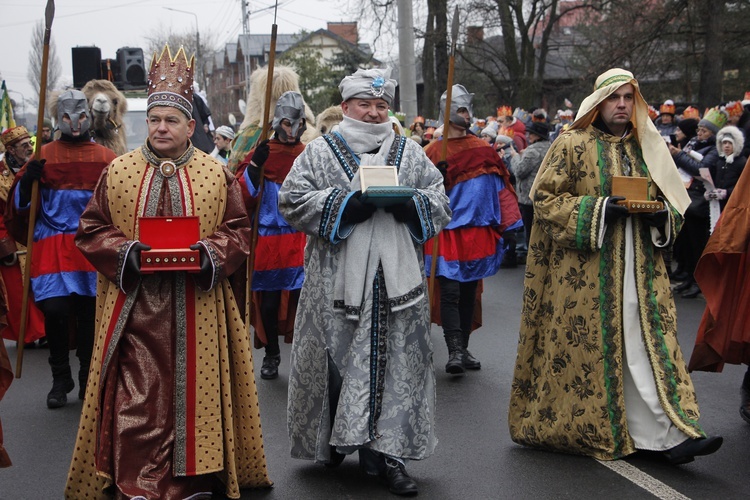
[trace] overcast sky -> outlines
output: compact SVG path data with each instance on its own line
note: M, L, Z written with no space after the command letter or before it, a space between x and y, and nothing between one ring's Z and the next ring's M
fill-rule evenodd
M171 28L173 32L195 31L196 15L201 38L211 33L221 46L228 42L235 42L242 29L240 0L56 0L55 5L55 16L52 26L52 38L55 44L65 78L72 83L71 48L77 46L98 46L101 50L102 58L114 58L119 47L140 47L146 49L144 38L158 27ZM36 21L43 20L47 0L0 0L0 32L2 36L2 49L0 53L0 75L5 79L12 98L18 101L22 93L28 100L33 92L27 78L27 70L32 30ZM328 21L351 21L343 11L347 1L279 0L276 21L278 34L297 33L302 30L313 31L325 27ZM248 3L250 33L270 34L274 16L273 0L248 1ZM364 33L360 33L360 41L372 43ZM190 13L168 11L164 7L182 10ZM147 65L152 55L144 53Z

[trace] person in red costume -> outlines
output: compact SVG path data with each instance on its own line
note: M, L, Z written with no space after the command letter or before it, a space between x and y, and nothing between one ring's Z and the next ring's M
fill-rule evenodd
M291 227L278 210L278 193L296 158L305 149L300 139L306 128L305 109L303 98L298 92L289 91L282 94L276 104L272 127L274 134L273 139L263 141L255 148L250 151L238 169L237 176L242 186L248 214L260 209L258 235L254 259L252 286L254 311L251 320L256 332L256 341L266 347L261 371L261 378L266 379L277 379L280 360L279 335L284 336L288 343L292 341L296 308L304 277L304 258L305 234ZM261 167L263 171L263 189L260 193Z
M23 289L22 273L25 266L25 247L14 239L7 229L4 221L0 216L0 305L5 311L5 325L0 331L0 337L10 340L17 340L20 332ZM5 212L10 189L17 173L31 159L33 151L30 136L25 127L19 126L5 130L0 136L0 140L7 151L0 161L0 215ZM30 296L27 327L24 342L29 345L38 339L44 339L44 317Z
M433 305L433 320L442 324L449 355L446 372L457 375L465 374L465 369L478 370L482 365L468 350L469 336L481 323L481 293L481 279L494 275L499 269L504 255L503 232L522 226L517 197L511 185L509 171L492 146L469 132L473 96L461 85L453 85L451 108L446 110L446 91L440 101L445 133L442 140L431 144L425 149L425 153L441 172L453 215L451 221L438 236L438 256L436 271L440 290ZM426 269L431 270L433 240L425 245ZM441 157L443 140L447 140L447 156L443 162Z

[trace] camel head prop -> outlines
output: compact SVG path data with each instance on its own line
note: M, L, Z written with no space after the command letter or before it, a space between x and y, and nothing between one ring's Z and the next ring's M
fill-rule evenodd
M90 80L81 90L86 96L89 107L91 124L90 129L92 136L96 142L114 151L118 156L127 152L127 138L124 126L123 117L127 110L127 104L126 97L109 80ZM57 119L59 92L54 92L50 94L48 109L51 116ZM55 138L60 138L58 132Z

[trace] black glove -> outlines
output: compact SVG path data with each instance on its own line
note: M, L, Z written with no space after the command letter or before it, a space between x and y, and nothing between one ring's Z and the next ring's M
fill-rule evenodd
M389 213L393 214L396 221L408 224L414 222L418 222L419 218L416 208L416 205L413 198L404 203L386 206L384 210Z
M645 213L641 214L643 221L650 226L658 228L663 228L667 222L668 218L668 211L666 208L652 213Z
M18 261L18 257L16 252L13 252L0 259L0 264L4 265L5 266L14 266Z
M264 140L257 145L252 156L251 161L255 166L260 167L267 161L270 151L269 144L269 140Z
M604 215L606 224L612 223L621 218L627 217L629 214L627 207L626 207L617 203L619 201L625 200L625 197L619 196L613 196L608 199L605 208L605 213Z
M447 175L448 165L447 161L439 161L435 166L440 172L444 179L445 179Z
M197 243L188 247L192 250L199 250L200 254L200 269L197 275L196 280L204 290L210 289L213 269L210 257L209 256L204 245Z
M21 201L24 206L30 199L33 181L41 179L46 159L40 160L32 160L26 165L26 169L24 174L19 181L19 185Z
M136 242L131 248L127 256L125 263L124 275L125 275L129 278L140 276L141 260L141 252L151 250L151 247L140 242Z
M360 199L362 192L357 190L348 200L343 210L342 216L343 222L354 224L363 222L370 218L377 209L374 205L362 202Z

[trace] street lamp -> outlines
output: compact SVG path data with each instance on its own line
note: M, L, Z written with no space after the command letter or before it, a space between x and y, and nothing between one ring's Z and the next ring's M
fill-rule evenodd
M195 17L196 35L196 57L198 61L198 66L200 70L200 74L201 86L205 88L205 81L203 81L202 61L201 56L200 42L198 20L198 16L193 12L178 9L167 7L163 7L164 9L172 11L191 15Z

